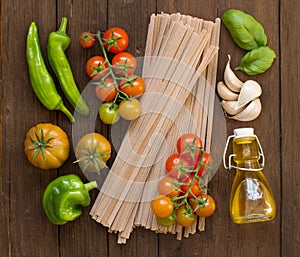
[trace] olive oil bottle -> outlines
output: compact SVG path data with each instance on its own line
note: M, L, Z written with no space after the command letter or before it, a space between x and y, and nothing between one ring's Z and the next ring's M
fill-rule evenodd
M236 169L236 174L232 185L230 197L230 216L234 223L241 224L267 221L274 219L276 212L276 206L272 192L263 171L264 161L264 157L262 149L258 139L254 132L253 128L240 128L234 130L234 135L228 138L226 147L223 158L225 168L229 169L234 168ZM226 163L225 156L230 139L233 141L233 154L229 155L229 166L227 167ZM233 159L234 164L231 163Z

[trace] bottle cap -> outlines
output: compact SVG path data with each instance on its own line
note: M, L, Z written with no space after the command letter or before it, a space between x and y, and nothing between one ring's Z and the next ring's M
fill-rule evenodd
M252 128L236 128L238 129L234 129L234 135L237 136L249 136L254 135L254 129Z

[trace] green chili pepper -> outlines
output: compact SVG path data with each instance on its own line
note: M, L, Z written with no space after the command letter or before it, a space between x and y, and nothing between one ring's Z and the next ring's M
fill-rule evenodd
M89 109L87 105L81 96L74 79L70 65L64 51L69 47L71 41L66 33L67 23L67 18L63 17L60 27L58 31L50 33L48 40L47 46L48 54L48 58L51 66L55 74L58 79L62 89L64 93L68 100L78 113L85 115L89 115Z
M62 99L58 93L56 89L55 84L52 78L45 65L43 56L41 51L38 33L38 29L34 21L29 27L27 36L26 53L27 61L29 72L31 84L34 92L40 101L47 109L52 110L57 110L61 111L66 114L70 121L74 123L74 118L67 108L64 105Z
M89 191L97 187L96 181L92 181L88 183L84 184L78 176L74 174L68 174L70 175L61 176L55 179L49 183L44 193L43 198L43 207L46 214L49 220L54 224L58 225L62 225L68 222L77 219L82 213L81 206L87 207L90 203Z

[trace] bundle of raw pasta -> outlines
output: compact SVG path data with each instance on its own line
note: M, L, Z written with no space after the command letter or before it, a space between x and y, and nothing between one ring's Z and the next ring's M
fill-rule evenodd
M125 136L113 165L91 210L92 217L98 222L108 227L110 232L119 232L119 243L126 243L134 226L140 226L160 232L177 233L177 238L181 239L183 228L177 225L165 228L158 225L150 208L150 201L157 193L157 182L164 174L164 164L167 157L174 150L172 146L180 133L192 132L199 134L205 143L206 151L209 151L212 126L214 91L217 67L217 57L219 38L220 20L216 19L215 23L179 14L152 14L148 30L143 71L143 77L146 81L147 89L141 100L143 111L141 116L136 120L132 122ZM196 231L196 223L191 227L186 228L184 232L185 236ZM204 230L204 220L200 219L198 226L200 230ZM189 115L192 111L194 116Z

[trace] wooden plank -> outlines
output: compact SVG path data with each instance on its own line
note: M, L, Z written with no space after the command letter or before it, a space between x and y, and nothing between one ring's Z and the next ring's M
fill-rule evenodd
M96 55L101 55L98 42L90 49L84 49L79 45L78 40L79 34L85 31L89 31L96 34L98 30L103 31L107 25L107 0L93 1L89 1L69 0L67 1L57 1L57 18L56 22L58 27L63 16L68 18L67 34L71 39L71 44L66 53L70 63L76 83L81 92L87 87L92 87L92 85L87 85L90 81L85 72L85 65L89 58ZM79 256L108 256L106 244L107 240L107 233L104 227L100 226L93 221L89 214L91 206L95 199L97 192L96 188L90 192L91 198L91 204L88 208L83 208L83 212L81 217L75 221L60 227L60 257ZM82 172L77 164L72 164L76 159L74 152L78 138L73 138L73 128L69 121L62 115L59 115L58 124L67 131L73 146L71 151L70 160L59 170L59 174L64 175L70 173L74 173L80 176L84 181L88 180ZM103 134L102 127L99 131L97 122L92 130L86 130L85 122L87 118L83 116L77 115L77 125L72 124L79 130L82 135L96 131ZM91 110L89 111L97 114L97 110Z
M282 158L281 162L282 170L282 202L282 257L298 256L300 252L299 236L300 224L300 220L299 216L300 210L300 180L298 175L300 158L299 157L299 147L300 143L299 134L299 114L300 116L299 104L300 88L299 90L300 68L299 64L300 60L299 48L300 42L300 21L296 14L300 11L300 1L285 1L280 2L280 11L281 55L281 106L282 152L281 150Z
M44 214L42 206L42 197L44 189L50 180L56 176L56 171L41 171L33 167L25 158L23 144L27 130L39 122L55 122L56 112L50 112L39 103L31 88L28 73L25 54L26 38L28 27L32 21L36 22L39 29L40 37L43 53L46 54L46 45L48 33L55 27L55 12L56 2L52 0L41 2L26 0L13 3L6 1L2 1L1 16L1 28L2 86L2 106L1 110L2 116L2 144L5 148L2 153L1 159L3 160L1 177L2 177L1 199L2 205L1 211L4 218L1 222L1 235L0 251L3 256L58 256L58 229L50 223Z

